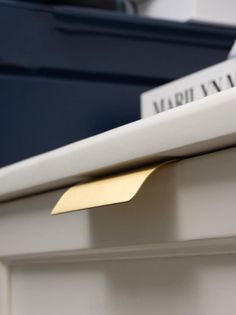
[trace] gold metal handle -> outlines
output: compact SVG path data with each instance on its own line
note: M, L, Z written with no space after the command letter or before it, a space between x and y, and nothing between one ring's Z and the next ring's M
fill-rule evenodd
M132 171L95 180L91 182L81 183L70 188L64 193L57 203L52 211L52 215L85 209L127 202L133 199L140 189L146 180L153 172L169 162L165 162L157 165L151 166L134 171Z

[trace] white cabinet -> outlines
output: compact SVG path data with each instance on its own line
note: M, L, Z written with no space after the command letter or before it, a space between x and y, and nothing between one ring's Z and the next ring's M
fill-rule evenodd
M236 196L235 192L236 178L236 149L233 148L190 158L173 163L160 169L149 178L137 195L130 203L109 206L70 213L52 217L50 213L61 194L67 189L57 190L2 203L0 207L0 255L1 259L0 276L1 315L76 314L168 314L235 314L236 274Z
M63 315L67 314L106 315L152 315L156 314L171 315L235 314L236 304L236 149L236 106L236 91L232 89L216 96L135 123L58 150L0 170L0 267L0 315ZM70 184L84 180L110 170L138 166L143 161L147 163L177 157L175 161L159 168L149 176L133 199L128 202L52 216L51 211Z

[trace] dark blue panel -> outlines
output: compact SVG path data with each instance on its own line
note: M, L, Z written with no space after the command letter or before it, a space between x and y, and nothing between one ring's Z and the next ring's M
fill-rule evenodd
M178 23L148 19L110 12L80 9L71 7L40 5L0 0L0 145L1 149L0 166L4 165L29 157L130 122L139 118L139 95L143 91L216 63L225 59L236 35L236 30L232 28L225 28L203 25Z
M0 85L1 89L0 98L0 118L1 122L0 127L0 141L1 153L0 157L1 165L8 164L27 157L38 154L110 129L122 125L139 118L139 94L150 86L130 85L119 83L111 83L91 81L59 80L44 78L38 78L19 76L12 76L6 75L0 77Z
M4 66L8 65L24 67L28 69L51 69L88 72L94 73L115 74L153 78L159 78L170 80L223 60L227 55L236 35L235 29L223 28L161 21L129 16L120 13L104 12L59 6L55 6L20 4L8 5L0 1L0 17L1 21L0 36L1 43L0 56L0 65Z

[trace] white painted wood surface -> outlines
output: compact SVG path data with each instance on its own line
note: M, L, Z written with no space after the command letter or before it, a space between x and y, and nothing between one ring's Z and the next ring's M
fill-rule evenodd
M10 267L6 264L0 261L0 314L3 315L9 315L11 314L10 310L11 304L10 298L11 294L10 287Z
M236 275L235 269L236 263L236 255L231 256L206 256L139 260L113 261L88 262L56 264L27 265L17 266L12 270L12 315L28 315L55 314L59 315L72 314L107 315L113 314L118 315L125 314L129 315L142 314L154 315L158 314L171 315L182 314L186 315L191 314L195 315L210 314L220 315L224 314L235 315Z
M191 103L181 106L149 118L134 122L109 131L46 153L0 169L0 183L4 183L0 188L0 200L4 200L59 187L74 183L89 178L136 167L150 163L157 163L161 161L192 156L225 148L236 145L236 87Z
M226 150L182 160L159 170L149 179L134 200L130 203L93 209L52 217L50 212L63 190L54 191L0 204L0 289L1 315L52 315L76 314L97 315L145 314L184 315L220 314L234 315L236 307L236 188L236 147Z

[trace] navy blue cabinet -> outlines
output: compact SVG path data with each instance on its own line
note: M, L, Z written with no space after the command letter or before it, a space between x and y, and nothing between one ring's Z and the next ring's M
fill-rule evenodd
M1 149L0 162L1 166L32 156L110 129L135 120L139 119L139 94L146 90L218 62L225 59L236 35L236 29L215 27L204 25L185 24L147 19L118 13L74 8L72 7L26 4L14 2L0 1L0 114L0 145Z

